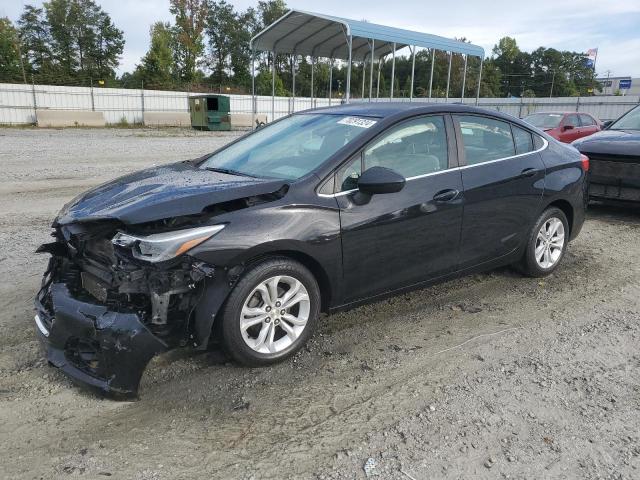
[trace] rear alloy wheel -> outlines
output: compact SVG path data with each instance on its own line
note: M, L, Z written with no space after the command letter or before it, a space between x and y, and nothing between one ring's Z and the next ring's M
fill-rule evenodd
M224 346L232 357L241 363L252 366L266 365L286 358L302 347L312 333L319 315L320 297L318 285L312 274L301 264L287 258L278 258L261 262L245 273L232 292L223 310L222 320Z
M545 269L549 269L556 265L562 255L565 244L565 233L564 226L561 220L555 217L552 217L545 221L540 229L536 238L535 255L536 261L541 268Z
M553 207L544 211L532 229L522 261L522 269L526 274L536 277L540 277L548 275L554 271L560 263L565 253L568 242L568 223L565 215L560 209Z

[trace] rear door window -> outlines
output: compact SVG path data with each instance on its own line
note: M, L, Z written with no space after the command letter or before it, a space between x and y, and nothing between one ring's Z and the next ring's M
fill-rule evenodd
M510 124L506 122L491 118L474 115L461 115L456 117L461 134L464 150L465 157L467 165L473 165L509 157L515 155L515 147Z

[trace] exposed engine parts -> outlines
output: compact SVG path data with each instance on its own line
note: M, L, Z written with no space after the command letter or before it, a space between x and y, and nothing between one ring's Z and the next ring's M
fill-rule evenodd
M59 227L55 233L57 241L40 247L39 251L52 253L54 266L52 273L54 280L63 280L82 297L88 295L117 312L134 312L152 331L170 344L178 343L187 337L188 322L198 297L198 290L203 288L203 280L214 275L215 271L213 267L183 256L175 261L153 264L135 259L127 246L112 245L111 239L116 232L115 225L74 225Z

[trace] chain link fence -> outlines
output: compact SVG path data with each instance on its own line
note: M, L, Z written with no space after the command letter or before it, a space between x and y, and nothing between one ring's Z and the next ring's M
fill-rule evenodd
M188 97L199 93L154 90L12 84L0 84L0 124L7 125L36 124L37 110L76 111L101 112L107 124L144 124L145 112L158 112L188 113ZM640 96L596 96L592 97L525 98L479 98L479 106L496 110L520 117L539 111L572 111L589 113L603 120L615 119L640 103ZM251 114L253 105L257 114L266 115L269 121L297 111L339 104L341 99L287 97L257 96L254 101L250 95L229 95L231 99L231 113ZM476 99L444 98L429 99L418 97L413 102L460 102L473 105ZM367 102L369 99L352 99L353 102ZM400 98L392 101L410 101ZM391 101L383 98L374 101Z

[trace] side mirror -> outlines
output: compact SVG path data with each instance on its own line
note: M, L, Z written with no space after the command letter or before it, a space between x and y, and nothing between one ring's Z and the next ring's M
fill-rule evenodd
M572 130L574 129L574 126L572 125L566 125L562 127L563 131Z
M603 123L602 127L604 128L608 128L613 122L613 120L608 120L604 122Z
M368 169L359 177L358 184L358 189L362 192L370 195L377 194L394 193L402 190L406 182L405 178L401 175L393 170L388 168L375 166Z

